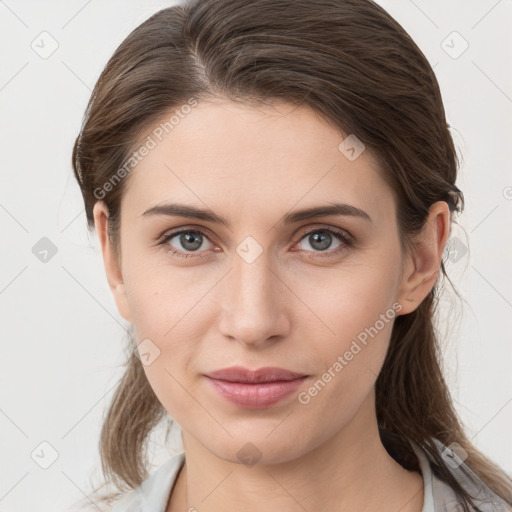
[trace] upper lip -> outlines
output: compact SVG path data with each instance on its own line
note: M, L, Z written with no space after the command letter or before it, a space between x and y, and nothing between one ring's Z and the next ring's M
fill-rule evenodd
M251 370L240 366L233 366L208 373L206 376L214 379L232 382L253 383L279 381L287 381L292 380L306 376L305 374L290 371L282 368L274 367L263 367L255 370Z

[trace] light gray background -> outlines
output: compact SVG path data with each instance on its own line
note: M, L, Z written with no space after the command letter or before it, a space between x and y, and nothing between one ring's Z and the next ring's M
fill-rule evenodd
M112 52L136 25L171 1L120 1L90 0L42 1L0 0L0 140L1 148L0 225L2 240L0 272L0 315L2 354L0 361L0 511L5 512L36 510L40 512L63 511L89 491L89 478L100 473L97 446L102 416L122 371L119 367L125 323L118 314L108 288L97 243L88 239L81 196L71 173L71 151L91 89ZM461 308L451 293L443 297L444 317L438 330L446 337L447 376L460 414L474 443L511 473L512 469L512 415L511 352L512 309L511 262L512 235L511 118L512 111L511 42L512 1L508 0L453 1L383 0L379 2L406 28L434 66L442 89L448 119L463 162L458 184L466 196L466 210L453 234L458 240L449 254L448 271L466 301ZM57 246L57 253L44 264L31 250L42 237L47 237ZM51 49L51 38L39 35L46 30L59 45L55 52L45 60L30 46ZM470 45L458 58L452 58L464 42L451 34L456 30ZM52 449L40 443L48 442L59 456L47 470L38 465L50 461ZM157 465L167 456L158 452ZM442 47L451 46L452 57Z

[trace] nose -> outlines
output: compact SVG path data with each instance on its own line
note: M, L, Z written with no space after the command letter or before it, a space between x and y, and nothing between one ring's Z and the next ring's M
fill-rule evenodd
M290 317L287 311L287 307L290 303L290 293L287 288L277 276L277 272L270 267L265 250L255 261L249 263L237 255L234 259L233 267L223 285L222 307L219 328L222 334L226 337L237 341L250 348L260 348L285 337L289 331L290 325Z

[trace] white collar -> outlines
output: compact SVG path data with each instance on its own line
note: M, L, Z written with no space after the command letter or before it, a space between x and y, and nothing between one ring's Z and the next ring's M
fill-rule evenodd
M423 479L424 487L424 497L422 509L422 512L436 512L434 503L433 484L432 482L433 476L429 460L423 451L414 443L410 443L413 449L418 458L418 460Z

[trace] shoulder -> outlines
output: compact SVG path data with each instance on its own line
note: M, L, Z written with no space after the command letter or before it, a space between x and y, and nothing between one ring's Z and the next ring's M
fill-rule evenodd
M137 487L126 494L116 503L111 512L164 512L173 486L179 472L184 463L185 457L183 452L174 456L162 465Z
M433 440L437 451L446 462L446 466L455 479L468 493L474 497L474 511L483 512L507 512L511 510L506 503L491 490L454 452L437 440ZM412 447L417 456L424 481L424 504L422 512L458 512L462 509L457 498L457 494L453 488L436 475L429 454L416 444L411 442Z

